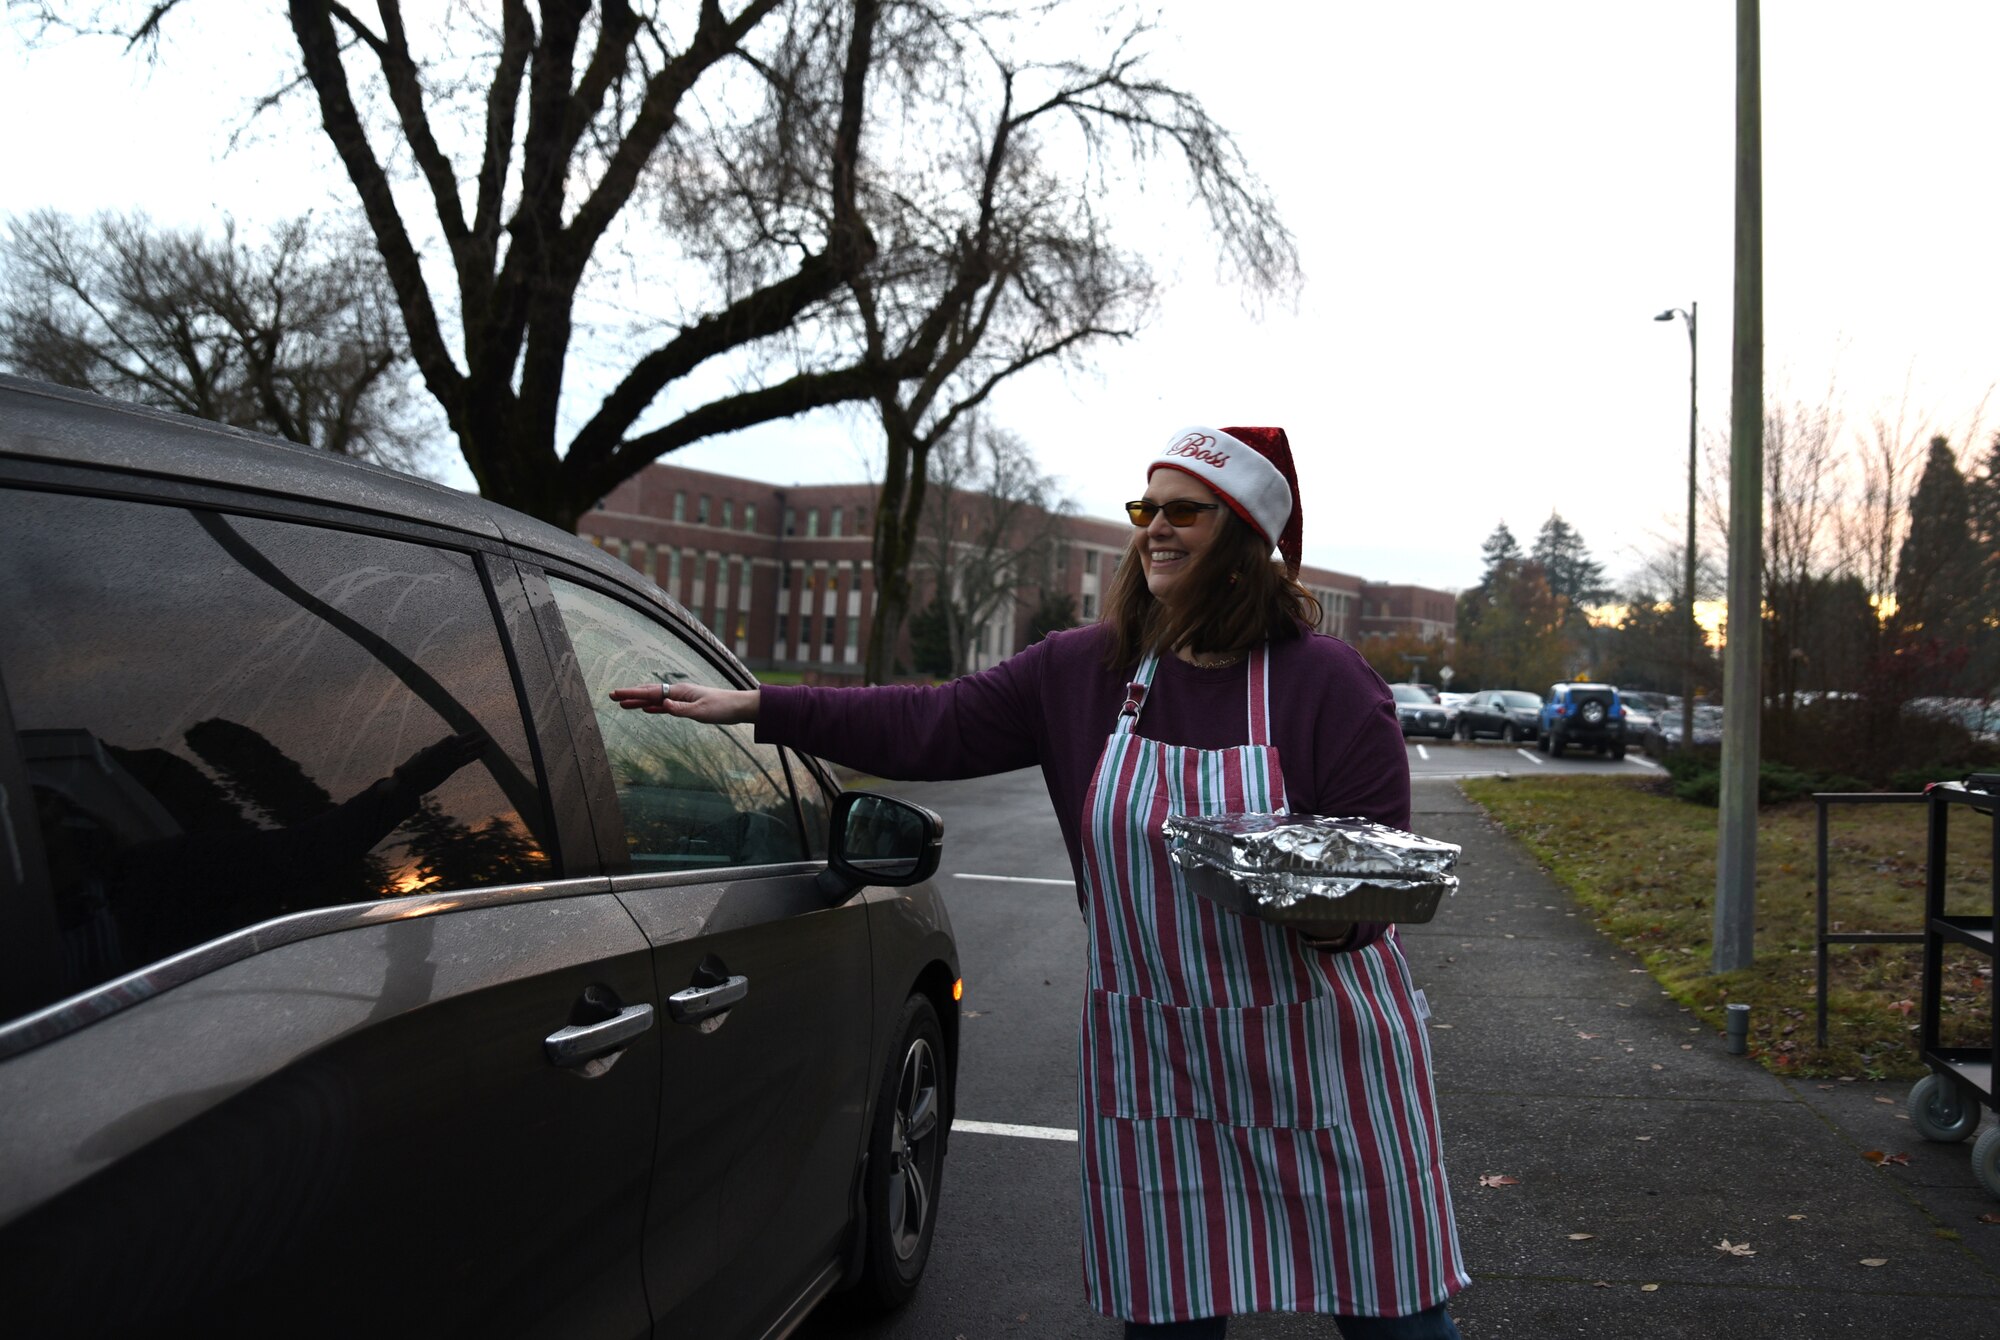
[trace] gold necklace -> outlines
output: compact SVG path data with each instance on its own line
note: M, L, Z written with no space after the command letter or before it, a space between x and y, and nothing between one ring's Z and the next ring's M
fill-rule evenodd
M1213 669L1226 668L1242 660L1244 653L1238 652L1209 656L1190 652L1190 663L1197 668Z

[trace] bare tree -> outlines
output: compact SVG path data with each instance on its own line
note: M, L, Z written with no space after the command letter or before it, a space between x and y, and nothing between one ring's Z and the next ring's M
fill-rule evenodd
M263 102L307 93L369 225L424 385L442 408L482 494L567 528L616 484L666 452L705 437L867 395L883 370L838 358L772 375L764 351L875 256L875 246L855 207L861 128L881 0L745 0L731 13L717 0L689 4L500 0L496 22L469 8L430 11L414 22L398 0L377 0L371 16L338 0L291 0L284 10L298 59ZM684 264L679 239L646 236L629 210L643 183L704 141L702 117L751 126L769 118L758 92L793 31L814 26L837 32L839 109L832 136L781 144L790 173L818 193L824 228L769 235L738 283L717 289ZM592 409L565 404L580 305L592 297L629 309L637 348ZM148 45L188 6L181 0L114 0L95 7L50 0L40 7L50 22L124 35L129 45ZM637 294L619 285L621 264L655 281Z
M1297 276L1293 242L1233 142L1193 96L1153 77L1145 67L1146 24L1127 27L1102 57L1038 61L1022 56L1049 5L1014 16L915 2L885 7L878 32L880 77L871 87L863 140L869 151L855 190L877 252L842 292L792 333L802 355L817 342L861 348L886 449L874 525L873 563L877 596L867 658L870 679L886 674L910 600L910 566L920 543L931 453L1008 378L1043 363L1080 359L1094 344L1133 335L1151 308L1154 278L1144 257L1119 244L1100 206L1122 175L1166 161L1211 223L1221 261L1253 292L1276 291ZM675 229L693 228L720 283L753 273L757 239L830 226L831 217L772 145L833 138L846 107L834 94L842 56L837 28L797 27L768 72L768 126L720 133L661 183Z
M262 242L252 242L229 222L218 239L192 229L157 228L142 214L103 214L85 224L51 210L12 219L0 251L0 359L19 373L276 435L298 443L411 471L419 467L442 427L423 415L408 389L410 362L392 296L363 236L304 217L278 225Z
M1841 423L1832 387L1821 403L1766 401L1763 448L1765 518L1763 564L1766 671L1765 693L1773 703L1773 755L1784 756L1813 631L1810 626L1821 578L1846 564L1836 546L1837 520L1843 509L1839 443Z
M944 620L953 676L971 670L974 645L1001 612L1009 611L1023 587L1037 587L1065 517L1075 514L1075 504L1061 493L1058 481L1042 472L1025 443L1012 433L988 429L976 419L967 419L931 453L928 497L918 561L930 574Z

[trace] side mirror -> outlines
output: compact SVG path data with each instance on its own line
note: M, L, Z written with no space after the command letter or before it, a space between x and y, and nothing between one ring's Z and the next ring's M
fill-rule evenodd
M819 878L820 887L831 897L845 898L864 886L904 887L922 882L936 873L941 857L943 826L941 817L931 810L905 801L865 791L844 792L835 800L830 819L830 849L827 868Z

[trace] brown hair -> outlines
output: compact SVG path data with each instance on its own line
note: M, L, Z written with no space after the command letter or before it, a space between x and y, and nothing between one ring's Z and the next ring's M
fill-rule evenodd
M1173 654L1182 648L1204 655L1244 654L1263 643L1293 639L1320 623L1324 613L1319 601L1269 556L1271 545L1258 531L1224 508L1216 538L1180 581L1184 594L1172 610L1153 596L1147 584L1141 551L1147 540L1147 530L1137 528L1106 596L1102 622L1112 631L1107 667L1118 671L1136 666L1148 651Z

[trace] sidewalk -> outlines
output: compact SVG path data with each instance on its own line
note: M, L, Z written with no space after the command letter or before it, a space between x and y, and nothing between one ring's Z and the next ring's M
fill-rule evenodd
M1785 1340L1840 1335L1978 1340L2000 1336L2000 1226L1978 1222L2000 1208L1972 1179L1965 1145L1928 1146L1901 1116L1908 1085L1782 1079L1725 1052L1722 1038L1683 1011L1451 782L1418 785L1416 830L1463 845L1462 888L1432 924L1403 932L1411 968L1435 1011L1432 1036L1453 1194L1474 1284L1453 1308L1467 1340L1516 1340L1549 1336ZM1298 1319L1243 1319L1231 1336L1291 1336ZM1908 1154L1909 1166L1875 1166L1863 1153ZM1737 1257L1716 1249L1725 1238L1756 1253ZM1511 1185L1481 1186L1482 1175L1517 1178Z

